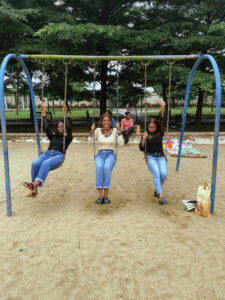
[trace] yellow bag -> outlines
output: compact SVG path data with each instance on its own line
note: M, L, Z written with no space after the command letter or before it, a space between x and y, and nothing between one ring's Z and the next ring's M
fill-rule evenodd
M196 213L201 216L206 217L210 217L211 203L211 187L205 180L204 182L204 186L200 186L198 187L197 198L197 206L195 210Z
M140 133L140 125L134 125L134 129L133 132L139 135Z

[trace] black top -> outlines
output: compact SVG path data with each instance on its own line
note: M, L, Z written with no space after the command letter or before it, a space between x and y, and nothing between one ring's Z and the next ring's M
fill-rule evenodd
M146 145L142 146L142 138L141 136L141 140L139 145L139 149L142 151L145 151L146 155L159 156L159 157L164 156L162 140L162 137L158 134L156 135L148 135L147 140L146 138L145 144Z
M152 155L150 156L160 157L164 156L163 145L164 128L164 124L165 118L160 116L159 117L158 119L161 135L158 131L158 133L153 135L148 132L148 136L145 142L145 144L146 145L142 146L142 137L141 135L141 140L139 145L139 149L142 151L144 151L146 155Z
M72 136L72 131L71 122L69 117L66 117L66 121L65 122L67 134L65 137L65 150L63 153L63 143L64 135L57 134L53 134L50 130L48 124L47 118L45 117L43 117L44 128L47 136L50 141L50 144L48 150L55 150L60 152L64 154L66 153L66 150L71 142L72 142L73 137Z

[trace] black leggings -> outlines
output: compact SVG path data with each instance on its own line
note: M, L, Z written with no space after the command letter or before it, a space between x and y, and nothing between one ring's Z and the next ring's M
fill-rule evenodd
M133 126L131 127L130 127L125 131L122 132L124 139L125 143L127 144L129 140L129 136L132 132L134 128Z

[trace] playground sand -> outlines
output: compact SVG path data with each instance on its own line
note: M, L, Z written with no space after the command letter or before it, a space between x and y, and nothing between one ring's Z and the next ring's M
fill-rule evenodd
M0 274L0 299L55 299L121 300L170 299L224 299L225 291L225 207L224 190L225 166L224 145L219 145L219 152L215 214L210 218L199 217L193 212L186 212L180 200L195 199L198 185L206 179L210 181L212 165L212 145L201 145L195 146L204 154L208 154L208 158L202 159L182 158L179 173L175 172L176 158L168 158L169 175L164 187L169 206L159 206L153 195L154 190L153 181L137 145L120 148L116 166L113 173L110 197L112 204L107 206L97 206L94 202L97 197L95 186L95 173L92 148L85 143L70 145L64 166L49 174L46 184L39 191L39 196L35 199L26 197L28 191L20 183L24 180L29 180L31 162L35 157L37 152L35 143L19 143L10 142L9 147L13 216L9 219L6 214L3 162L2 153L0 157L0 192L0 259L1 263Z

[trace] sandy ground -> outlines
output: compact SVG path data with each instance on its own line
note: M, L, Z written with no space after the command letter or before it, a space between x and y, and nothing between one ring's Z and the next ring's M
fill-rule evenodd
M143 299L225 299L225 208L224 185L225 145L220 145L219 152L215 214L210 218L199 217L193 212L186 212L181 202L182 199L195 199L198 185L205 179L211 179L213 145L200 145L196 147L209 156L205 159L182 159L179 173L175 172L176 159L169 157L168 162L169 174L163 190L170 205L161 207L153 196L154 187L152 178L137 145L131 145L120 149L113 175L110 197L112 204L105 206L97 206L94 202L97 197L95 186L95 173L92 148L85 143L71 145L68 151L65 163L60 169L50 173L43 188L39 190L39 197L35 199L27 198L27 191L19 182L29 179L31 162L37 154L36 145L31 143L11 143L9 145L13 215L10 219L6 215L5 194L2 153L0 157L0 175L2 179L0 185L0 259L1 263L0 274L0 299L98 299L114 300Z

